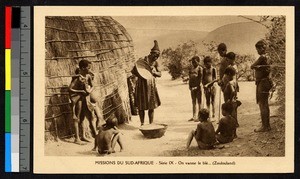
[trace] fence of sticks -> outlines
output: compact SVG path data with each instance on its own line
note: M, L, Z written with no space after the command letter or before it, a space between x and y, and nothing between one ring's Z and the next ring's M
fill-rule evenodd
M46 16L45 43L46 51L45 68L45 89L45 140L51 140L70 137L74 134L71 104L69 96L68 87L73 77L78 66L79 61L85 59L92 63L92 70L94 74L94 81L97 98L97 103L100 107L104 120L114 114L118 119L119 123L127 122L130 118L130 109L127 79L134 64L133 43L130 36L122 25L110 17L103 17L85 16L81 17L77 16L64 17ZM89 123L85 122L84 126L89 128Z

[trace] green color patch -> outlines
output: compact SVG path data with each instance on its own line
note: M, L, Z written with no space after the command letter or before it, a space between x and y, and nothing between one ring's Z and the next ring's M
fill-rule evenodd
M10 90L6 90L5 93L5 131L6 133L10 133L11 131L11 92Z

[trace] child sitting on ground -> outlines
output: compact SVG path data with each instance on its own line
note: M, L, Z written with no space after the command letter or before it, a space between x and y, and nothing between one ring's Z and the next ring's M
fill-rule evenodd
M121 134L117 127L118 123L116 118L114 116L113 118L109 118L104 125L99 127L99 132L95 138L95 144L93 150L94 152L98 147L98 153L101 154L106 154L115 153L114 147L115 148L116 143L117 141L120 147L120 152L124 149L121 138Z
M216 134L216 138L218 142L224 144L224 143L228 143L233 141L236 129L236 124L235 120L231 115L233 108L232 103L228 103L228 102L222 104L222 114L224 117L220 119L218 129L217 127Z
M199 117L201 122L197 125L197 129L196 130L192 130L189 135L187 141L187 148L189 147L194 137L197 142L199 149L212 149L214 144L216 140L215 135L215 131L213 126L211 122L209 121L208 120L209 116L209 112L208 110L203 108L199 112Z

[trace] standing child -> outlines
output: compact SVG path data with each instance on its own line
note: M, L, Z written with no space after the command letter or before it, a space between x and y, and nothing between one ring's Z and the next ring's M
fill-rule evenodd
M88 75L90 75L91 79L90 83L91 83L92 86L88 85L87 84L86 89L91 88L90 90L89 97L91 104L94 108L94 113L92 113L93 123L97 122L98 123L94 126L99 126L105 123L104 119L98 104L97 103L97 98L100 98L96 95L95 90L93 83L94 77L94 73L91 71L90 70L91 63L88 61L87 61L89 64ZM81 71L80 68L77 68L75 71L76 76L72 78L72 81L76 79L77 76L80 76ZM73 114L75 114L75 107L73 107ZM87 60L82 60L82 62L86 61ZM95 112L96 116L94 114ZM97 120L96 118L97 116Z
M198 111L199 111L201 107L202 95L201 87L202 77L202 69L200 65L199 66L200 59L198 56L194 56L191 60L191 66L189 72L189 88L191 92L192 103L193 113L193 118L189 119L189 121L197 121L198 119Z
M223 83L225 84L224 91L224 97L225 103L231 103L232 107L233 105L233 111L232 109L231 116L235 119L236 127L238 127L239 126L237 118L237 109L241 104L241 102L236 99L236 82L234 81L234 77L236 74L234 67L230 66L226 68L225 73L223 79ZM235 133L235 137L237 137L236 132Z
M214 119L215 115L215 100L216 90L215 85L211 84L210 86L210 83L213 83L216 79L217 77L216 70L213 66L212 68L212 58L208 56L207 55L204 59L203 78L202 82L204 87L204 92L206 99L206 103L209 113L210 111L210 104L212 104L212 116Z
M106 154L115 153L115 150L114 150L116 143L118 143L120 147L120 152L124 149L123 144L121 138L121 134L117 127L118 123L116 117L109 119L106 122L106 124L100 127L99 128L99 132L97 136L95 138L95 145L93 150L96 150L98 147L98 153L101 154Z
M232 103L223 103L222 106L222 113L223 117L220 119L218 129L217 127L216 134L216 138L219 143L227 143L232 142L234 138L235 132L236 127L235 120L231 115L231 113L233 109Z
M94 116L93 118L94 107L90 99L90 94L93 90L94 89L92 77L89 71L91 67L91 63L89 61L85 60L81 60L79 63L79 69L78 75L74 78L73 78L69 87L71 102L72 100L72 109L74 122L75 134L75 140L74 142L81 145L81 141L79 137L79 125L81 125L82 133L83 131L82 140L85 141L89 142L89 141L85 136L85 130L82 124L82 123L85 118L86 117L90 118L90 121L92 125L92 131L96 136L96 126Z
M192 130L189 135L187 141L187 148L189 147L194 137L197 142L199 149L212 149L216 141L215 135L215 131L213 126L211 122L209 121L208 120L209 116L209 112L208 110L203 108L199 112L200 123L197 125L197 129L196 130Z
M239 92L238 80L237 79L238 69L236 64L235 63L236 54L234 52L230 52L226 54L227 59L228 61L228 65L229 63L228 67L230 66L234 68L236 72L236 74L233 78L234 83L235 81L236 88L236 92Z

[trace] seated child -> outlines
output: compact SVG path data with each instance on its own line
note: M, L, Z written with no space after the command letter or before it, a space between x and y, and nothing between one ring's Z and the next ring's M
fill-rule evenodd
M115 117L107 120L105 124L103 126L99 127L99 132L95 138L95 144L93 150L95 151L98 147L98 153L101 154L106 154L115 153L114 147L115 148L116 143L117 141L120 147L120 153L123 149L123 145L121 139L121 134L117 127L117 125L118 123L116 118Z
M197 125L197 127L196 131L194 130L191 131L188 137L187 142L187 148L189 147L193 138L197 141L198 147L201 149L209 149L213 148L213 146L216 140L215 135L215 131L213 126L211 122L207 120L209 117L209 112L208 110L203 108L199 112L199 117L201 122Z
M223 103L222 106L222 115L225 116L221 118L219 122L219 125L216 131L216 137L218 142L223 144L224 143L228 143L233 141L236 129L236 124L235 120L231 115L233 108L232 103Z

